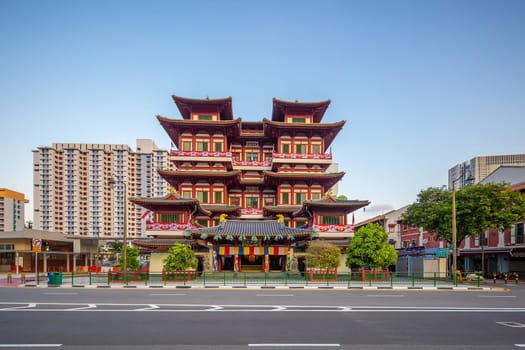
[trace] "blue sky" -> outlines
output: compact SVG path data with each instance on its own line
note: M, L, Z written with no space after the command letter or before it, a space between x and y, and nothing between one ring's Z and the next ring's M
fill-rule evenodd
M170 142L154 115L179 118L178 110L170 98L172 94L195 98L232 96L235 117L256 121L271 116L272 98L306 101L333 100L323 120L329 122L347 120L346 125L333 144L334 158L345 175L338 191L352 199L371 200L371 204L356 220L388 211L413 202L421 189L447 184L447 169L460 162L481 155L524 153L525 101L525 1L225 1L48 1L0 0L0 185L23 193L32 201L32 149L57 142L94 143L123 143L135 147L136 138L150 138L163 148L169 148ZM32 203L25 209L32 217Z

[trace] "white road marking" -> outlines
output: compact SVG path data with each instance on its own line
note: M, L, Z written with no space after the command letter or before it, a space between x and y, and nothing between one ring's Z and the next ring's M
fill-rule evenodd
M256 294L256 296L261 297L292 297L295 295L291 294Z
M517 296L513 295L506 296L492 295L480 295L477 297L482 298L514 298Z
M525 349L525 344L514 344L514 346L519 347L524 347Z
M405 295L396 295L380 294L368 294L365 296L370 297L374 297L387 298L391 297L396 298L405 297Z
M134 311L145 311L150 310L159 309L160 307L156 305L149 305L149 307L145 308L134 309L136 310Z
M81 307L75 308L66 309L65 311L75 311L88 309L92 309L96 308L96 304L88 304L88 306Z
M249 347L339 347L342 345L338 344L324 344L304 343L257 343L253 344L248 344Z
M513 328L525 328L525 324L520 323L512 321L504 321L500 322L496 322L497 324Z

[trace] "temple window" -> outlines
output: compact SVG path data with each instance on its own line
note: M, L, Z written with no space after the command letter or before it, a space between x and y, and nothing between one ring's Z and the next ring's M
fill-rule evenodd
M316 200L320 199L320 193L318 192L312 192L311 194L311 198L312 200Z
M208 223L208 220L197 220L196 222L200 225L206 227L207 227Z
M246 207L250 209L254 208L258 208L258 197L246 197Z
M258 161L258 153L250 152L248 153L246 153L246 160L251 161Z
M281 146L281 152L284 153L289 153L290 151L290 144L284 144L284 142Z
M306 118L293 117L291 120L292 120L292 123L306 123Z
M288 192L285 192L281 193L281 204L289 204L289 194Z
M185 198L192 198L192 192L191 190L189 191L182 191L182 197Z
M191 141L183 141L182 144L182 150L185 151L191 151L192 143Z
M214 151L217 152L222 152L222 142L215 142L214 145Z
M296 143L295 148L296 153L306 153L307 151L307 145L305 144L297 144Z
M241 206L240 205L240 198L238 197L231 197L230 200L231 205Z
M175 223L180 222L180 214L160 214L160 221L162 222L166 222Z
M201 142L197 142L197 151L208 151L209 149L209 144L208 142L204 142L200 141Z
M301 192L299 193L295 193L295 204L302 204L306 199L306 193L301 193Z
M221 204L222 202L222 192L214 192L214 199L216 204Z
M267 206L274 206L275 204L275 199L272 197L265 197L264 200L264 205Z
M197 199L202 203L208 203L208 192L206 191L197 191Z
M315 154L320 154L321 152L321 146L318 144L312 144L311 149L312 147L312 153Z
M322 219L322 223L325 224L337 225L340 224L340 217L338 216L323 216Z
M198 115L198 120L209 121L211 121L213 118L213 116L211 115Z

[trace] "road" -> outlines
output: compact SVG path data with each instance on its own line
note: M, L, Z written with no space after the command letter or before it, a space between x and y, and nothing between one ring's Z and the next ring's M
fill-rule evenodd
M69 288L0 288L0 348L32 349L38 347L67 349L341 349L517 349L525 346L525 287L512 286L509 292L394 291L288 290L216 290L174 289L116 290Z

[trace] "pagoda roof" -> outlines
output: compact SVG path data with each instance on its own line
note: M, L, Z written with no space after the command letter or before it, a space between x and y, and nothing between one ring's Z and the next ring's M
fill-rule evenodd
M165 130L174 144L178 145L178 139L183 132L197 128L209 129L214 131L219 129L227 136L238 136L240 132L241 119L239 118L232 120L207 121L199 120L173 119L157 115L157 119L161 125Z
M187 231L193 235L197 235L199 238L202 234L206 234L209 237L219 235L223 236L230 235L233 237L248 236L258 236L273 237L281 235L290 238L311 237L313 232L311 229L305 229L291 228L284 225L284 223L277 222L276 220L228 220L213 227L191 229Z
M273 102L272 121L284 121L285 114L302 115L313 115L315 123L320 123L323 117L326 110L331 102L330 100L323 101L319 102L299 102L297 101L293 102L281 100L273 97Z
M264 171L265 182L269 183L276 182L280 180L284 180L296 182L317 183L321 183L330 188L336 184L345 174L345 172L329 173L304 173L278 172Z
M366 200L342 200L332 196L326 196L322 198L315 200L309 200L303 201L303 205L301 209L294 213L293 214L294 217L303 216L307 213L312 212L312 210L332 209L336 209L341 210L346 214L353 212L370 204L370 202Z
M201 206L208 211L213 215L225 213L233 214L237 214L238 217L240 214L241 207L237 205L233 205L213 204L202 204Z
M170 185L175 186L187 179L224 179L229 180L233 183L234 182L238 183L240 180L240 171L202 171L174 170L176 171L161 169L156 170Z
M233 120L232 99L233 98L229 97L220 99L195 99L172 95L172 98L179 110L184 119L191 119L191 114L193 109L198 108L203 108L214 109L220 113L221 120Z
M269 120L265 118L263 121L265 128L265 132L267 136L278 137L283 131L293 134L300 132L301 133L313 134L314 133L323 135L325 140L325 150L329 147L337 135L345 125L346 121L342 121L331 123L287 123L280 121Z
M201 206L199 200L195 198L185 198L175 193L170 193L164 197L154 198L147 198L135 197L128 199L132 202L144 208L155 212L159 212L173 210L173 208L177 208L181 210L193 210L193 208L197 207L197 210L195 214L199 213L207 216L211 216L212 212Z
M263 208L264 212L270 214L274 215L277 214L287 214L289 215L297 211L302 207L299 205L294 206L290 205L288 206L280 205L278 206L266 206Z

